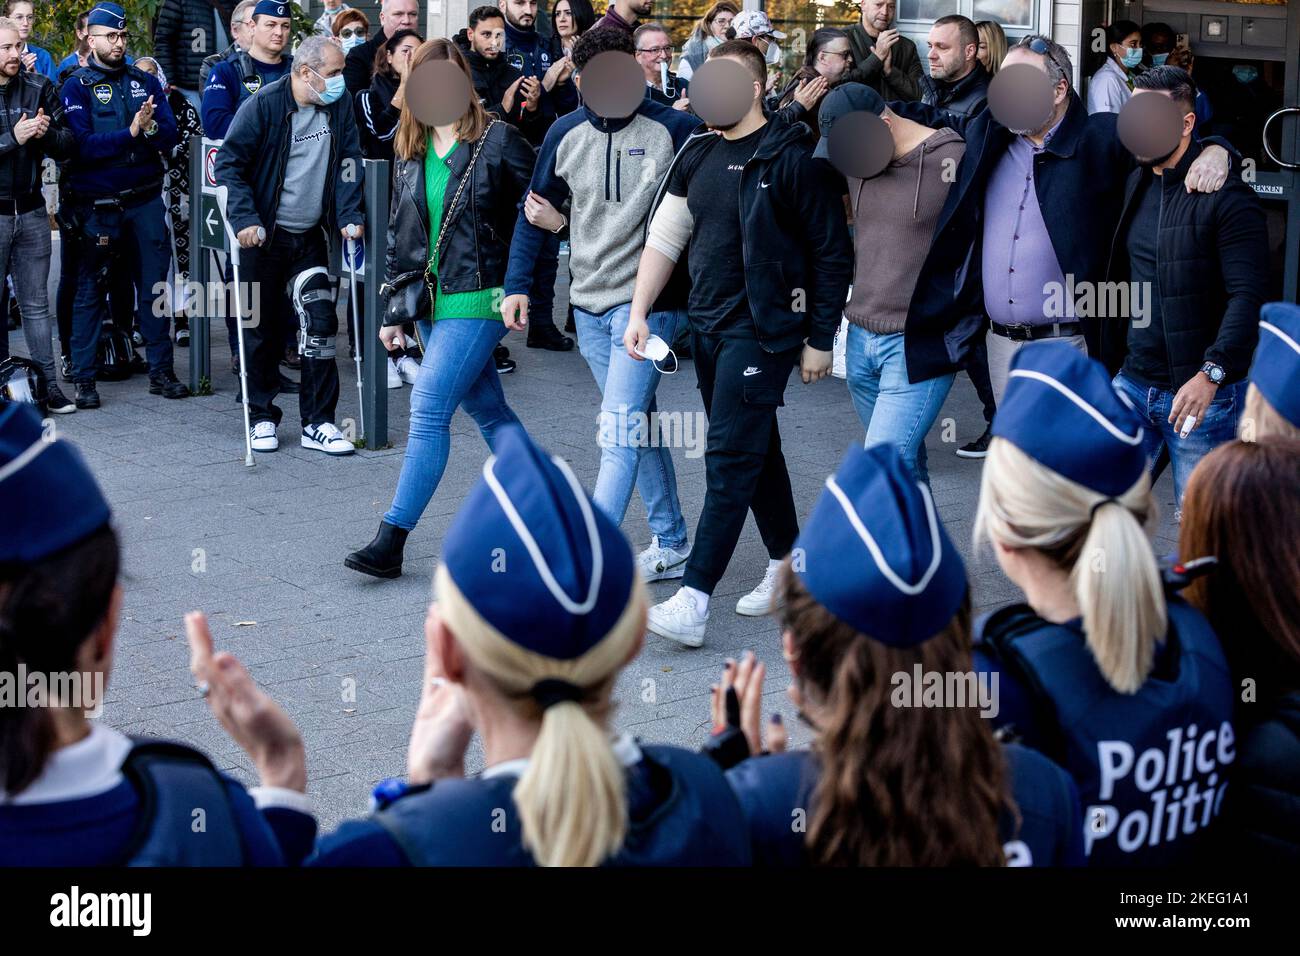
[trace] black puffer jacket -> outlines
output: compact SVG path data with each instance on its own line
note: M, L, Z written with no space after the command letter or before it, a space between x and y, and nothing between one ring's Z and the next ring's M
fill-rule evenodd
M1227 861L1239 864L1300 864L1300 692L1292 692L1273 701L1240 705L1245 708L1266 708L1256 722L1242 729L1230 783L1225 794L1219 824L1219 844Z
M922 100L925 104L963 116L974 116L986 107L990 77L982 64L976 61L973 69L966 76L954 83L939 81L923 75L922 82L924 89Z
M230 20L238 0L165 0L156 17L153 45L153 54L168 79L173 85L186 90L197 91L202 89L200 74L204 58L218 52L213 13L214 8L220 13L222 24L229 38Z
M1193 377L1207 360L1224 367L1226 384L1238 381L1248 373L1257 340L1259 310L1269 286L1267 229L1262 208L1252 189L1237 176L1230 175L1222 190L1211 194L1187 193L1183 182L1188 168L1203 149L1194 140L1178 164L1160 177L1161 201L1157 254L1157 275L1169 378L1175 390ZM1107 277L1109 281L1129 281L1130 274L1125 245L1134 207L1133 200L1145 170L1138 167L1128 177L1120 221L1112 243ZM1127 351L1128 322L1101 322L1102 356L1112 373L1119 370Z
M532 148L514 126L495 120L483 136L483 146L468 182L454 207L449 207L470 164L477 143L462 143L444 160L450 171L444 195L443 218L450 223L440 248L439 290L448 294L493 288L504 283L511 241L520 203L529 189L536 157ZM431 233L425 178L425 156L396 160L386 259L386 282L409 272L425 270L429 262Z

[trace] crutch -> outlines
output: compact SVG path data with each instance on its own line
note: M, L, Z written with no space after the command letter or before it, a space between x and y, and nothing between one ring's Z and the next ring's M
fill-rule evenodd
M353 325L352 336L358 398L361 437L364 441L364 394L362 376L361 330L361 319L358 307L356 274L355 269L357 250L357 240L349 236L346 240L346 247L344 251L344 257L347 261L349 273L349 284Z
M246 467L253 467L255 463L251 442L251 430L249 398L247 388L247 367L244 337L244 320L240 293L241 285L240 264L241 260L239 243L226 214L228 188L224 185L219 185L216 190L226 233L230 247L235 292L237 339L237 345L239 356L239 375L246 444ZM264 239L265 232L259 227L258 237Z

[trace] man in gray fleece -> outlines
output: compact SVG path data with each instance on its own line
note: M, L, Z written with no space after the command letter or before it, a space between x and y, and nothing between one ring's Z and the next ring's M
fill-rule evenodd
M902 334L917 275L929 250L939 215L966 145L952 129L935 130L894 114L874 90L853 82L837 87L824 99L819 116L821 139L814 155L828 159L828 139L835 121L845 114L863 109L882 117L893 140L893 157L881 174L867 180L845 175L854 216L855 275L845 315L851 323L846 342L846 374L851 398L866 429L866 446L893 442L920 481L928 481L924 440L955 380L951 373L917 383L909 383Z

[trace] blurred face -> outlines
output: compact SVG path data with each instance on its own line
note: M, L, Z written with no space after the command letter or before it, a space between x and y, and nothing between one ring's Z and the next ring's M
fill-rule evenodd
M499 0L498 6L505 14L511 25L525 29L529 29L535 24L538 7L537 0Z
M670 63L673 49L669 36L665 33L657 32L646 32L637 42L636 59L641 66L648 80L657 82L660 77L660 64Z
M283 50L290 36L291 19L272 17L263 15L254 18L251 35L251 49L278 57Z
M561 0L554 9L553 19L557 33L562 37L568 37L576 34L576 25L570 5L566 0Z
M929 35L929 49L928 60L931 76L937 80L954 81L966 75L972 67L975 50L970 46L963 46L960 40L960 32L956 24L946 24L931 28Z
M124 31L117 31L101 26L90 27L89 40L91 49L97 59L106 66L115 67L123 61L129 34Z
M1050 77L1053 73L1048 69L1045 56L1037 54L1026 48L1017 46L1009 50L1001 65L1000 69L1019 63L1029 64ZM1012 130L1016 134L1027 133L1037 134L1045 132L1063 114L1069 91L1069 87L1064 79L1058 79L1055 86L1053 115L1040 130Z
M815 61L815 67L818 73L832 83L838 80L849 69L851 56L848 39L833 39L818 51Z
M896 0L862 0L861 9L864 24L877 32L888 28L894 19L896 8Z
M17 75L22 68L20 52L22 42L16 30L0 30L0 74L7 78L11 78Z
M32 3L24 2L15 4L9 18L13 20L18 28L18 34L21 42L25 44L30 35L34 20L34 7Z
M404 29L416 29L418 22L418 5L416 0L385 0L378 18L386 34L390 36Z
M1151 167L1163 164L1188 143L1195 127L1196 121L1195 113L1189 111L1183 115L1183 124L1179 146L1162 156L1148 156L1134 155L1140 165ZM1139 95L1157 95L1169 98L1170 94L1164 91L1135 88L1132 92L1135 97Z
M475 26L471 35L471 43L474 51L488 60L495 60L503 53L505 42L505 24L503 19L492 18L480 22Z
M717 15L710 26L711 35L719 39L725 39L727 31L730 27L735 14L723 9Z

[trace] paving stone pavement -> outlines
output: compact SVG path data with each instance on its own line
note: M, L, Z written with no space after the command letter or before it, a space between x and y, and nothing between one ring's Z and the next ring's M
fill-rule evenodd
M176 402L149 395L144 377L100 386L104 407L57 419L60 435L78 443L106 492L124 545L125 602L104 719L124 732L178 739L204 749L220 768L251 784L252 766L207 711L189 676L181 615L192 609L206 610L217 647L234 652L298 723L306 741L311 792L324 830L366 810L369 789L382 778L404 774L406 742L419 690L423 651L422 625L441 537L486 458L486 447L469 416L457 412L448 470L425 516L408 541L403 578L382 582L343 568L344 555L369 541L392 498L405 445L410 389L388 391L391 448L337 460L298 447L296 397L282 396L281 450L245 468L242 421L223 333L213 336L214 394ZM782 711L797 743L808 739L784 695L788 679L773 621L736 616L733 602L761 579L767 559L751 518L714 597L705 648L691 651L649 634L643 652L625 671L617 684L615 725L647 740L697 747L708 735L708 694L725 658L752 648L768 667L764 712ZM521 333L505 339L520 368L502 379L508 400L536 441L567 460L585 487L593 487L600 459L596 430L599 392L579 352L559 354L527 349ZM990 609L1019 596L988 553L972 561L970 539L981 464L956 458L954 449L982 432L981 408L967 379L960 375L927 442L934 500L945 525L967 560L976 609ZM800 519L809 514L826 477L863 432L841 379L805 386L794 378L778 417ZM703 500L702 442L673 449L682 505L692 532ZM686 360L678 374L664 378L658 392L660 412L703 416L692 364ZM1156 487L1162 516L1155 543L1161 552L1173 551L1172 482L1166 474ZM356 376L342 349L339 420L357 415ZM635 495L622 526L637 550L649 544L644 508ZM679 582L651 584L653 600L669 598ZM477 740L470 746L469 770L483 765ZM21 331L9 336L13 353L27 354ZM175 361L183 379L189 353L177 348ZM560 288L555 313L563 318L566 298ZM53 508L76 508L77 502L51 502Z

